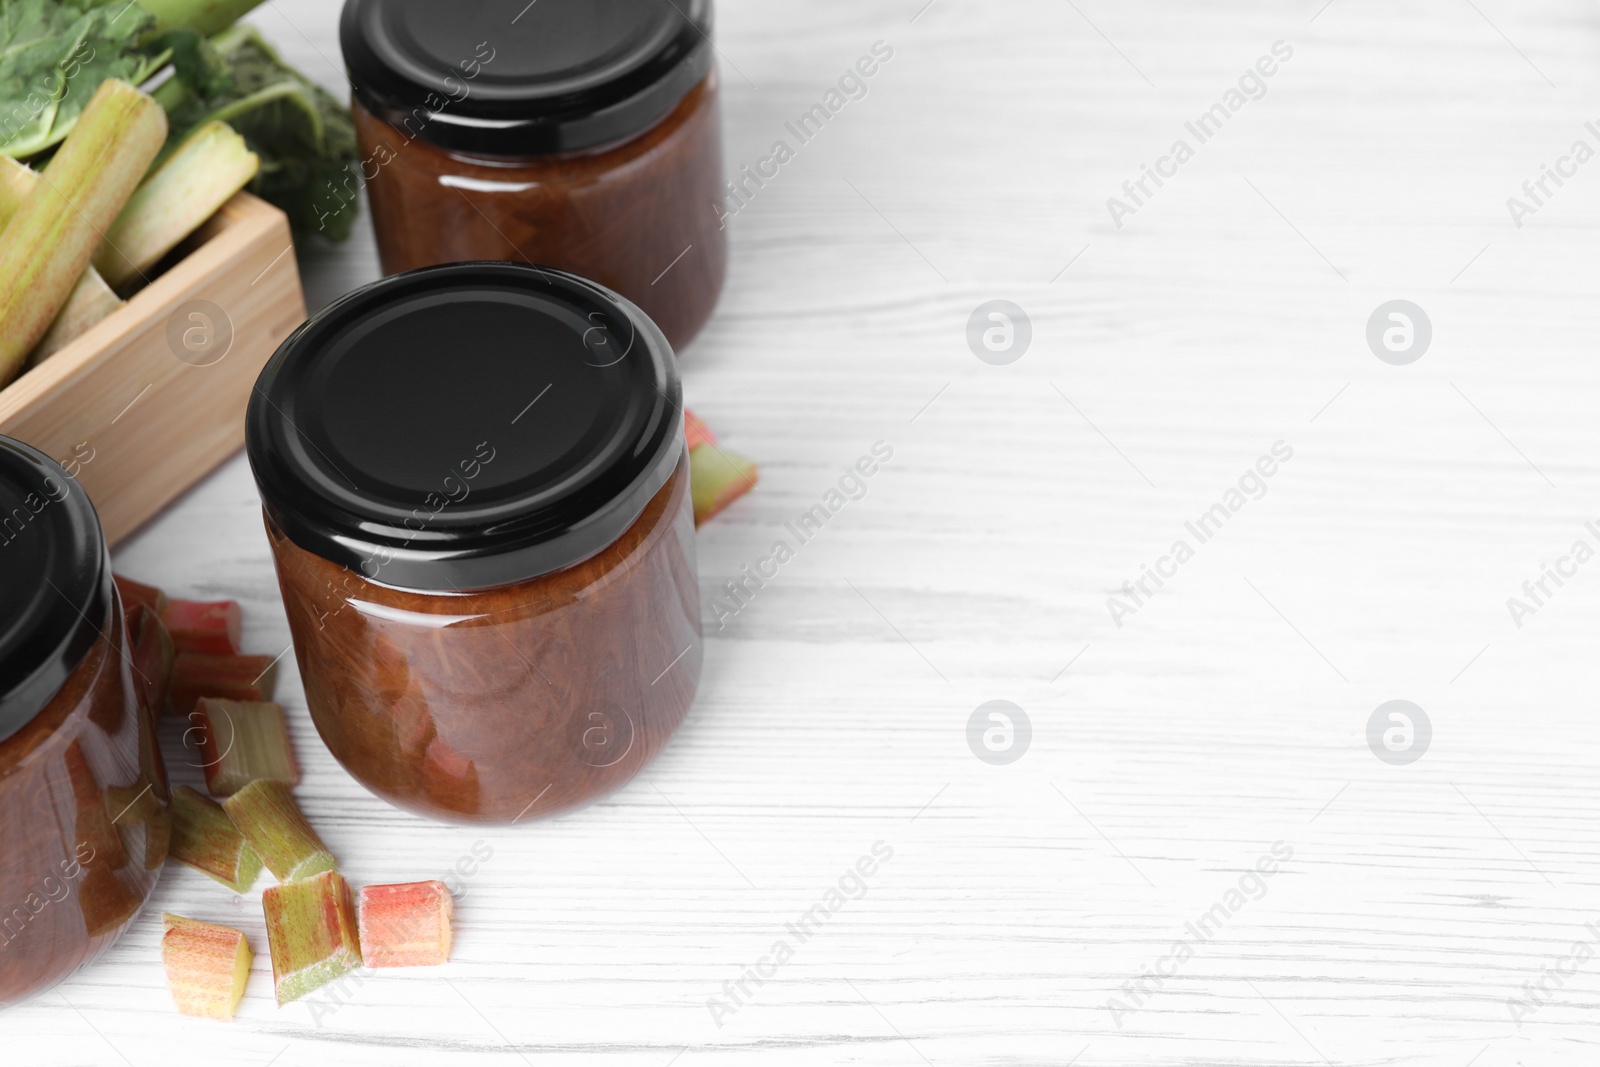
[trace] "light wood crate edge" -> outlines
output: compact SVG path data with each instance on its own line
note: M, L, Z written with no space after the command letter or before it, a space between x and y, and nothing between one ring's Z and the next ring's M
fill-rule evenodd
M245 192L232 198L195 237L199 245L99 325L0 391L0 433L27 442L57 459L79 480L95 505L110 543L117 543L241 447L246 403L262 366L286 336L307 317L287 217L275 207ZM211 353L192 354L181 341L185 329L203 330L231 324L232 340L221 360L202 366ZM205 301L221 310L222 318L195 301ZM193 333L191 345L206 334Z

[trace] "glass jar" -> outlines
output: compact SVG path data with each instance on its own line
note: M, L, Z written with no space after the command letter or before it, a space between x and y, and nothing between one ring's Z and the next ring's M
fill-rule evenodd
M456 261L505 259L553 265L599 282L641 306L680 350L709 320L723 283L727 259L717 78L712 68L711 0L541 0L509 15L504 5L413 0L346 0L341 23L342 49L354 92L353 108L381 262L385 273Z
M168 842L167 786L154 738L154 717L134 684L124 620L98 518L86 495L61 467L31 447L0 436L0 753L0 1007L49 989L118 941L156 885Z
M563 272L504 262L435 266L388 278L338 300L291 335L264 369L247 411L247 441L311 716L333 755L370 790L400 807L441 820L509 823L574 807L626 783L660 751L684 717L695 692L701 661L700 616L680 386L670 345L640 309L602 287Z

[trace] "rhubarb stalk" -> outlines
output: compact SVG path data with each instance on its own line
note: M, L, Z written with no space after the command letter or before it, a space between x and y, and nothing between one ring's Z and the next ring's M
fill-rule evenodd
M685 425L685 434L688 448L692 451L696 446L704 443L717 444L717 438L708 425L690 410L685 407L684 411Z
M441 965L448 960L452 943L453 898L447 887L439 880L405 884L366 886L360 893L360 945L366 965L375 968Z
M172 671L169 690L172 711L179 716L187 716L194 711L197 701L204 697L250 702L271 701L275 690L276 660L266 656L212 656L183 653L177 656Z
M732 502L756 486L760 470L754 462L710 442L695 445L690 451L690 472L695 524L700 525L729 506Z
M30 354L30 363L35 364L65 347L120 308L124 302L92 266L81 277L48 330Z
M58 350L120 307L122 302L91 265L79 278L61 311L30 355L30 362L35 363ZM7 225L38 182L38 174L27 166L8 156L0 156L0 229Z
M168 598L162 590L156 587L140 583L120 575L114 575L114 581L122 600L125 611L131 611L134 604L145 604L159 614L167 606ZM8 157L0 157L1 164Z
M262 861L220 806L188 786L178 786L173 791L171 804L172 820L169 854L181 862L198 870L238 893L247 892L262 868Z
M212 216L226 201L246 185L257 173L261 162L237 132L223 122L209 122L195 131L153 170L134 193L94 257L94 267L112 289L122 289L145 275L164 255Z
M97 89L74 128L47 167L44 180L37 183L0 235L0 387L10 381L59 313L90 262L102 235L110 228L162 146L167 132L166 114L152 98L119 79L108 79Z
M187 1016L225 1021L233 1019L247 983L253 956L244 934L238 930L169 914L163 916L165 931L162 941L162 957L170 990L179 1012Z
M363 961L350 887L338 872L329 870L308 879L268 888L262 896L273 969L275 993L280 1006L299 998L361 966Z
M217 656L239 655L243 612L236 601L205 602L173 599L162 609L162 620L171 634L178 652Z
M230 796L255 779L268 779L293 785L299 782L299 774L290 745L282 707L273 703L204 698L199 701L194 714L208 791L215 797Z
M256 779L222 802L225 812L277 878L286 884L337 869L334 857L307 821L294 800L288 784L270 779Z
M260 4L263 0L140 0L140 7L156 18L158 29L162 31L189 29L209 37L228 27Z

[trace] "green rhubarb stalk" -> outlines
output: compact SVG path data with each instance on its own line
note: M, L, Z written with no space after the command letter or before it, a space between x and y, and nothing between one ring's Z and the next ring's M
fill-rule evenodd
M205 36L211 36L226 28L260 4L263 0L140 0L139 6L156 18L158 29L163 31L184 29L193 30Z
M337 869L335 858L307 821L295 802L289 784L271 779L257 779L244 786L222 803L225 812L274 874L285 884Z
M293 785L299 781L299 772L290 746L283 709L275 703L203 698L198 701L194 717L200 730L200 745L208 791L215 797L232 795L251 782L260 779L269 779Z
M37 183L37 173L26 165L10 157L0 157L0 228L7 224Z
M99 243L137 187L168 133L166 114L154 100L125 82L110 78L99 87L70 134L0 236L0 387L10 382L67 301Z
M122 302L91 266L80 277L62 310L31 355L31 362L36 362L58 350L120 307ZM8 156L0 156L0 229L7 225L38 182L38 174L30 168Z
M94 267L111 287L119 290L142 276L169 251L198 228L257 174L260 158L247 147L244 138L223 122L208 122L188 137L147 176L129 201L94 256Z
M690 473L695 525L700 525L726 508L735 500L756 486L759 476L759 466L747 458L708 441L695 445L690 452Z
M338 872L329 870L309 879L268 888L263 894L263 907L273 969L276 1000L281 1007L360 967L363 961L350 886Z
M114 291L142 277L168 252L197 229L257 174L260 158L250 151L243 138L224 123L213 122L200 127L147 174L98 248L91 267L82 276L50 328L31 355L34 364L62 348L119 308L123 302ZM8 157L0 156L0 227L7 223L39 180L35 171Z
M120 308L124 302L111 288L100 273L90 266L82 275L59 313L30 355L30 361L35 364L65 347Z
M169 849L171 857L198 870L238 893L247 892L262 868L262 861L219 805L187 786L178 786L173 790L171 803L172 821Z

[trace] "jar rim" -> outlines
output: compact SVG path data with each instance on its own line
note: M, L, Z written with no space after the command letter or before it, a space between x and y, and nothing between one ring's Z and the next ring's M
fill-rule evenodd
M113 594L109 557L97 513L83 488L57 463L35 447L0 436L0 649L0 742L14 735L40 714L102 636L100 626L107 617Z
M469 591L526 581L585 560L621 537L670 477L684 447L681 385L670 344L644 312L607 288L566 272L511 262L474 262L428 267L385 278L342 297L296 330L268 361L251 396L246 418L246 449L267 515L293 544L382 585L425 592Z
M340 21L341 48L355 97L370 112L414 138L445 148L499 157L525 157L581 150L632 139L663 120L712 69L712 0L540 0L507 22L502 4L438 4L436 0L347 0Z

